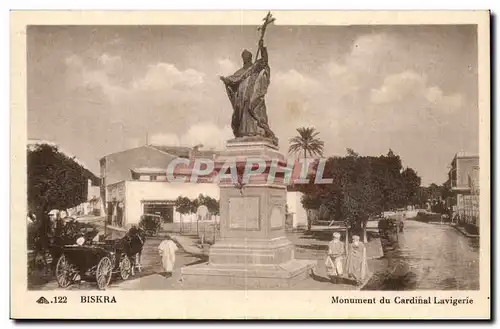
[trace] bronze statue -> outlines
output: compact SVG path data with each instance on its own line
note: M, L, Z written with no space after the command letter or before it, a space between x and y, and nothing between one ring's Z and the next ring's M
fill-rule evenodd
M265 97L270 81L270 68L268 62L268 53L263 41L266 28L268 24L272 23L275 19L269 13L264 19L264 23L259 29L261 33L255 62L252 62L252 53L246 49L242 51L243 67L230 76L220 78L225 85L227 93L233 108L233 113L231 125L235 138L258 136L263 137L271 140L273 144L277 145L278 141L268 124L268 120L265 102ZM258 58L260 52L261 57Z

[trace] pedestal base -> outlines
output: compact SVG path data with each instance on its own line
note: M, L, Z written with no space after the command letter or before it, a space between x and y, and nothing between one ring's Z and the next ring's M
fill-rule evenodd
M254 240L240 239L239 241L229 239L216 242L210 249L209 259L211 264L218 265L246 264L267 266L270 265L277 265L288 262L294 258L294 248L291 242L285 237L281 237L276 239Z
M284 174L278 179L273 175L280 176L276 173L270 174L274 164L285 161L274 142L258 137L237 138L228 142L225 151L220 153L216 160L217 168L227 175L226 163L234 163L237 170L247 168L248 160L262 159L266 166L252 178L242 181L243 185L236 184L232 179L220 181L220 240L213 245L210 250L208 263L190 266L181 269L182 278L187 286L191 284L203 287L222 287L236 289L247 289L291 287L297 282L307 278L317 261L294 259L294 249L292 244L286 237L285 231L286 203L286 185L283 179Z
M192 284L197 285L201 284L208 287L230 287L234 289L282 288L288 288L309 277L312 268L316 265L316 261L304 260L293 260L279 265L249 265L241 264L221 265L206 263L186 267L181 269L181 273L183 281L186 285Z

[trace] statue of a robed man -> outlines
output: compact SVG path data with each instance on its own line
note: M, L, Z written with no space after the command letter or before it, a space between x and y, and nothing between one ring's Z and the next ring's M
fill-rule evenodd
M277 146L278 141L268 124L268 120L265 102L265 97L270 81L270 68L268 62L268 54L267 49L264 45L263 38L266 26L274 20L269 14L264 20L266 21L260 29L262 32L258 46L257 57L260 52L260 58L257 58L255 62L252 61L252 53L245 49L242 53L243 67L238 70L232 75L226 77L222 76L220 78L224 84L233 109L232 121L231 124L235 138L257 136L268 138Z

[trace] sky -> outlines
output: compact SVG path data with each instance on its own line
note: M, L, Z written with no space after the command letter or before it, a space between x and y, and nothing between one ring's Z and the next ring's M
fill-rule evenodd
M299 127L314 127L325 144L324 156L345 155L348 147L362 155L378 156L392 150L402 158L403 166L413 168L422 178L422 185L445 182L453 155L458 152L479 153L479 126L477 70L477 42L476 27L471 25L400 26L289 26L272 25L268 27L265 38L271 70L271 82L266 99L270 127L279 139L280 150L286 154L289 141ZM99 159L105 155L146 144L146 137L150 144L193 146L200 143L206 148L223 149L225 141L233 137L230 127L232 109L223 85L217 75L230 75L241 66L241 51L246 48L255 54L259 33L255 26L29 26L27 36L28 138L53 141L78 158L92 171L99 173Z

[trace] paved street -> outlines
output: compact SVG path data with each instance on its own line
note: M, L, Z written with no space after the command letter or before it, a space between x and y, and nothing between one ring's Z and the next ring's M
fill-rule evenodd
M190 289L221 289L220 287L196 286L185 286L180 277L180 271L181 267L187 266L206 261L206 257L191 254L182 249L177 252L175 269L172 277L166 278L161 275L162 271L160 258L156 249L160 242L159 238L152 238L147 240L144 248L142 261L143 265L143 272L139 273L125 281L118 279L112 280L108 290L167 290ZM287 234L289 238L295 246L295 257L298 259L312 259L317 261L317 265L313 276L299 283L291 289L298 290L353 290L358 288L349 284L332 284L326 278L326 269L324 263L328 242L331 237L331 232L322 236L313 236L307 235L301 232ZM96 290L95 282L84 282L78 285L72 285L67 289L76 290ZM195 242L188 237L177 236L182 242L186 249L192 252L201 251L194 246ZM41 290L56 290L60 289L54 279L53 281L33 289ZM380 244L378 240L374 240L373 245Z
M462 290L479 288L479 257L477 240L467 238L450 226L446 225L424 223L412 220L406 220L404 233L400 234L386 249L386 260L375 259L380 256L379 239L371 239L369 243L370 270L376 274L364 289L373 290ZM161 261L156 248L160 242L160 238L151 238L146 243L143 255L143 272L125 281L114 279L108 289L131 290L196 289L221 289L214 287L186 287L180 279L180 267L187 266L206 261L206 257L189 253L182 249L178 250L175 270L172 277L164 278L161 274ZM327 232L319 232L309 235L299 232L287 234L295 246L295 258L300 259L315 259L317 263L314 275L291 289L322 290L351 290L357 288L349 285L333 285L326 280L326 270L323 263L331 233ZM90 282L74 285L69 289L96 289L95 284ZM192 252L196 249L194 240L189 246L190 237L182 237L186 249ZM55 280L38 288L44 290L59 289Z
M412 220L406 220L404 233L400 234L398 240L393 245L393 250L389 250L385 266L380 269L371 283L364 289L371 290L472 290L479 289L479 244L478 240L467 238L447 224L424 223Z

